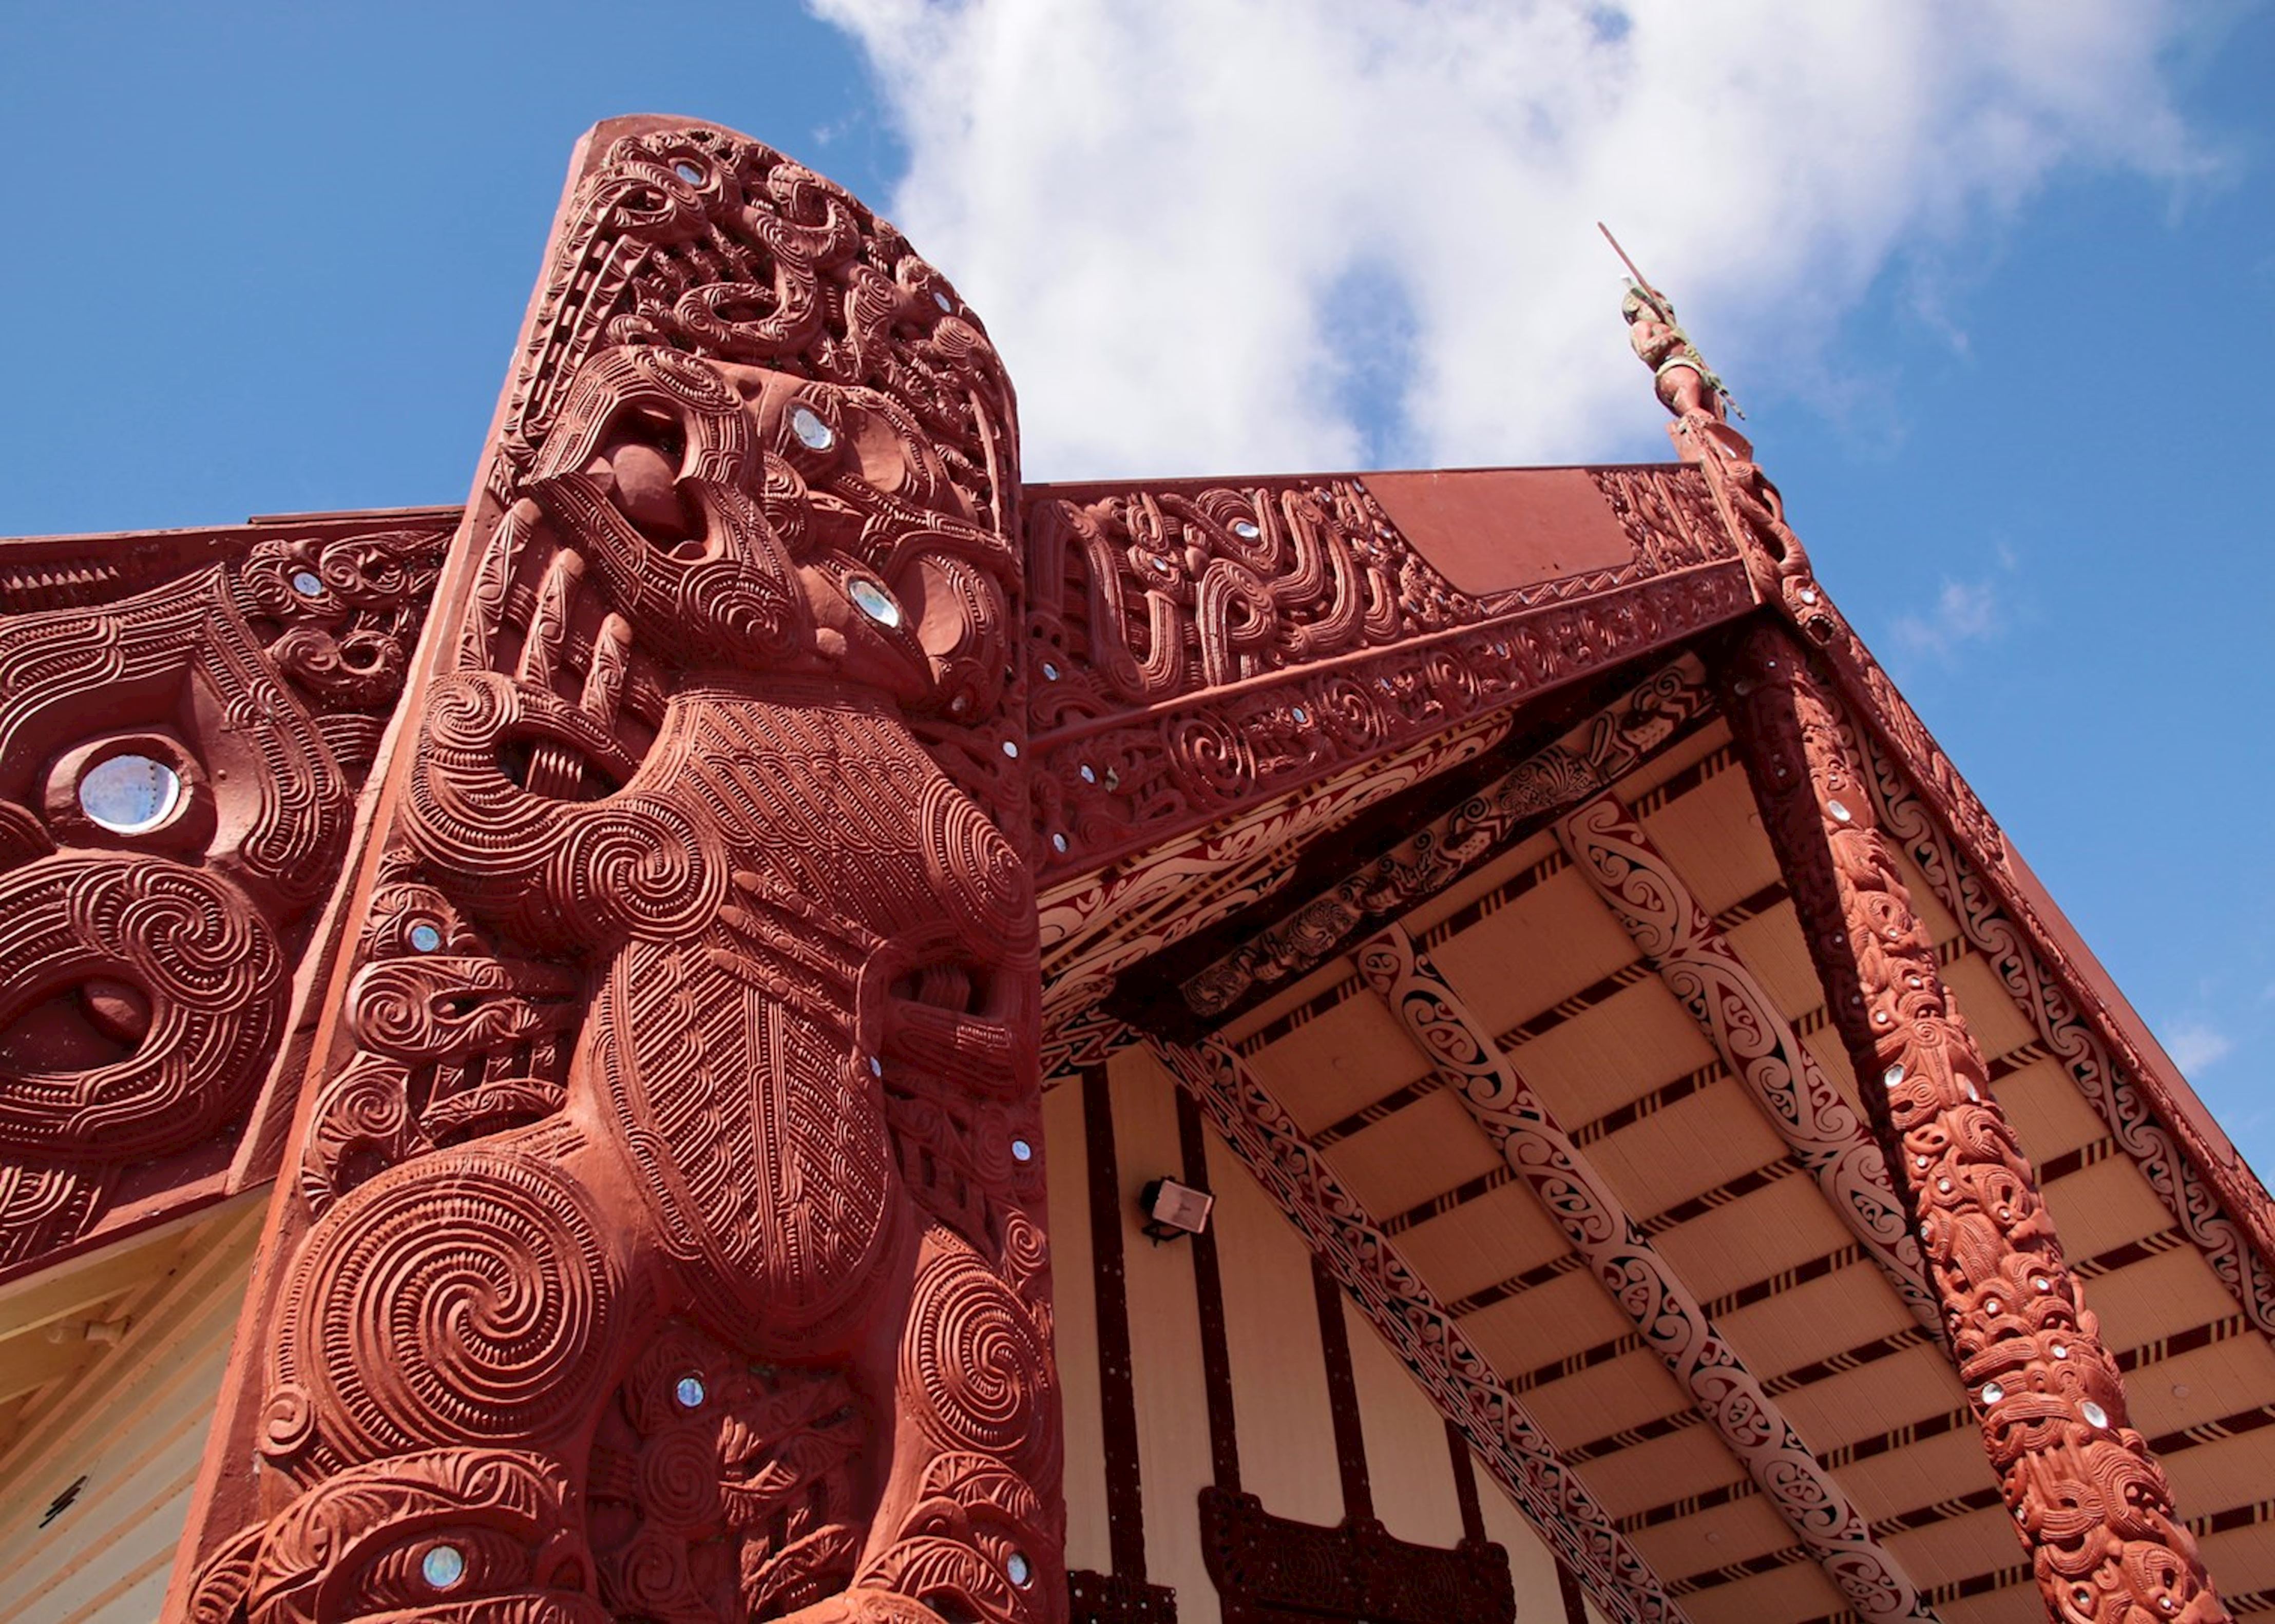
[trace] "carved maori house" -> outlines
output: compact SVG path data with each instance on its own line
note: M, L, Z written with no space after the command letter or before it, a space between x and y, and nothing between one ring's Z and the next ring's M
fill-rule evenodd
M886 221L782 154L708 125L632 117L581 146L465 508L273 517L231 527L0 544L0 1614L187 1624L1455 1620L2212 1620L2275 1607L2275 1206L1830 601L1706 366L1651 288L1626 312L1670 417L1675 458L1648 465L1025 486L1012 386L978 315Z

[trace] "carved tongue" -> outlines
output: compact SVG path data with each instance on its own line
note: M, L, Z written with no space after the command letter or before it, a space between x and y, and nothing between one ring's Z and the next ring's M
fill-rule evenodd
M617 502L623 511L643 533L677 540L686 534L683 511L676 487L676 468L657 449L636 441L619 447L610 457Z

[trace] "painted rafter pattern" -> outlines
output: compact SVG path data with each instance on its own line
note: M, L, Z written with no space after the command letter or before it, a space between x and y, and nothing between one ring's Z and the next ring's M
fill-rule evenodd
M1940 1318L1923 1276L1923 1264L1878 1143L1798 1037L1777 1004L1628 808L1608 791L1557 821L1554 833L1564 850L1676 999L1689 1011L1729 1069L1920 1323L1939 1331Z
M1676 736L1712 704L1703 667L1696 656L1686 653L1454 808L1189 978L1182 990L1186 1003L1198 1016L1217 1016L1251 993L1297 978L1338 951L1371 918L1395 917L1440 892L1503 850L1521 830L1615 781Z
M1621 1624L1681 1624L1683 1615L1640 1553L1626 1540L1483 1355L1476 1349L1357 1197L1344 1186L1244 1061L1219 1038L1194 1046L1153 1039L1153 1050L1179 1084L1198 1102L1226 1143L1284 1212L1478 1454L1560 1559L1585 1576L1599 1605Z
M1357 953L1361 972L1609 1292L1851 1605L1864 1619L1933 1619L1900 1564L1880 1544L1833 1476L1823 1467L1599 1175L1439 971L1401 928L1394 926L1368 940Z
M2040 912L1995 820L1815 578L1805 547L1786 521L1781 496L1750 456L1730 453L1731 437L1687 419L1670 427L1678 449L1697 461L1742 558L1757 595L1794 625L1821 654L1833 684L1855 712L1860 737L1870 739L1901 777L1926 826L1937 827L1970 863L1984 889L2038 961L2045 983L2108 1051L2244 1235L2263 1269L2275 1270L2275 1201L2174 1072L2145 1052L2125 1015L2112 1008L2079 961Z
M2137 1624L2154 1619L2203 1624L2227 1617L2157 1462L2128 1421L2120 1376L2067 1264L2030 1166L1990 1090L1986 1062L1942 981L1931 935L1911 902L1893 848L1880 833L1854 731L1796 646L1767 626L1750 637L1732 666L1732 714L1759 804L1833 1013L1868 1099L1884 1090L1886 1119L1878 1122L1909 1183L1931 1274L2007 1507L2017 1519L2049 1612L2071 1624Z

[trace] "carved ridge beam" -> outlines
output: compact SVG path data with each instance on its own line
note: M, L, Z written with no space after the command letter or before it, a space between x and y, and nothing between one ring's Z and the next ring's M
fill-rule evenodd
M1320 839L1385 799L1484 755L1507 729L1507 720L1488 718L1304 789L1251 807L1171 847L1062 884L1039 900L1039 925L1044 947L1046 1071L1097 1063L1097 1054L1074 1035L1130 966L1267 897L1288 880L1305 843Z
M1513 769L1185 980L1181 991L1187 1008L1201 1018L1221 1017L1236 1004L1296 980L1342 949L1371 920L1395 918L1445 889L1505 850L1541 819L1563 810L1639 766L1684 733L1712 705L1703 662L1688 653L1520 762Z
M1195 1099L1225 1142L1341 1283L1560 1559L1584 1577L1599 1606L1623 1624L1679 1624L1683 1618L1644 1558L1614 1529L1608 1516L1484 1356L1472 1346L1400 1253L1241 1057L1219 1038L1188 1046L1156 1038L1147 1041L1164 1068Z
M1674 868L1616 796L1607 791L1556 822L1557 840L1679 1002L1682 1003L1759 1109L1920 1323L1939 1332L1938 1309L1924 1278L1923 1263L1880 1146L1788 1022L1780 1008Z
M1361 972L1502 1155L1517 1168L1546 1212L1675 1378L1859 1614L1869 1619L1932 1619L1899 1561L1876 1540L1863 1517L1717 1330L1697 1300L1636 1225L1614 1194L1438 971L1401 929L1394 927L1370 939L1358 951Z
M2226 1616L2157 1462L2127 1423L2122 1381L2067 1266L2029 1164L1989 1088L1985 1061L1944 984L1932 945L1876 820L1865 768L1836 702L1810 670L1806 656L1780 631L1765 625L1747 639L1730 668L1733 721L1760 811L1803 925L1803 936L1879 1133L1907 1183L1958 1371L1983 1418L1984 1442L2023 1533L2050 1613L2107 1624L2139 1617L2209 1621ZM2077 1530L2102 1523L2102 1537L2081 1541Z
M1507 907L1569 867L1569 859L1560 848L1552 847L1535 863L1430 925L1415 938L1425 952ZM1240 1054L1251 1056L1273 1042L1323 1015L1363 990L1363 982L1354 971L1305 1002L1284 1012L1235 1041ZM1637 815L1647 815L1699 789L1735 763L1735 752L1726 744L1682 770L1635 801ZM1507 855L1514 842L1485 859L1490 861Z

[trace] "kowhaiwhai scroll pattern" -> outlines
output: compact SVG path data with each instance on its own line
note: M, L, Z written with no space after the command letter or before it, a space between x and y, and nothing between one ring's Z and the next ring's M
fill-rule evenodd
M1922 1325L1939 1333L1940 1314L1924 1280L1923 1262L1879 1144L1856 1110L1820 1067L1773 1000L1625 805L1607 792L1557 821L1558 841L1679 1001L1687 1008L1736 1077Z
M1194 1047L1153 1039L1152 1048L1172 1076L1198 1101L1228 1145L1281 1208L1482 1461L1554 1552L1585 1580L1598 1604L1621 1624L1681 1624L1684 1615L1640 1553L1621 1534L1575 1472L1566 1466L1515 1395L1354 1196L1345 1188L1270 1091L1222 1039L1212 1039Z

